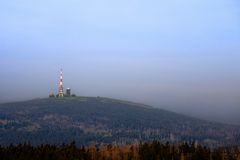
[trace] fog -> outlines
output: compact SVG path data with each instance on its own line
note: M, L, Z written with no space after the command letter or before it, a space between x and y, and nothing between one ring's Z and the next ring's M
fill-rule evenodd
M215 1L199 0L193 1L185 0L181 1L175 0L167 2L154 1L91 1L87 2L81 1L48 1L34 2L26 0L24 1L12 1L0 2L0 84L1 92L0 99L1 103L47 97L50 92L58 93L60 68L63 68L63 82L64 88L70 87L74 93L80 96L95 96L108 97L138 102L184 114L205 119L229 123L240 124L240 46L240 6L237 0L221 0Z

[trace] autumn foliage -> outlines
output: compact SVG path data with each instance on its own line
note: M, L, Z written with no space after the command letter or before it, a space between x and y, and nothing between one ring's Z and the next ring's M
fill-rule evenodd
M199 145L195 143L187 144L189 143L175 144L165 143L161 143L157 141L154 141L150 143L144 143L129 145L108 145L96 146L94 145L86 147L82 146L81 147L77 147L74 142L66 145L64 144L60 146L45 144L47 145L33 146L27 143L18 145L0 146L0 159L5 160L70 160L224 160L240 160L240 147L228 147L210 148Z

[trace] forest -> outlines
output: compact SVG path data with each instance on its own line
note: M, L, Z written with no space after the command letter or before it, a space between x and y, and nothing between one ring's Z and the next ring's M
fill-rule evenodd
M29 101L0 104L0 144L3 145L17 144L27 142L31 142L32 145L51 144L69 144L74 140L79 145L87 146L91 144L95 144L99 145L106 144L123 144L127 143L131 144L136 143L157 140L165 143L166 142L176 143L196 141L203 145L209 146L236 145L240 145L240 126L224 124L202 120L168 111L132 102L100 97L71 97L61 99L53 98L29 100Z
M211 148L200 145L194 142L190 143L172 144L168 142L164 143L157 141L148 142L136 144L122 145L113 145L111 144L99 146L94 145L86 146L77 146L74 141L69 144L54 145L44 144L36 146L29 143L25 143L16 145L0 146L0 156L2 160L67 160L240 160L240 147L236 146L223 147Z

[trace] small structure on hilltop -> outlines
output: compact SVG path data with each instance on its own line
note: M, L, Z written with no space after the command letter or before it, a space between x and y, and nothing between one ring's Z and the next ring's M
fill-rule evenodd
M66 89L66 93L64 95L63 88L63 74L62 69L61 67L60 74L60 78L59 89L59 93L55 96L53 92L49 94L49 98L56 98L71 97L76 97L76 95L75 94L71 94L71 89L69 88Z
M66 90L66 97L70 97L71 95L71 90L72 89L68 88Z

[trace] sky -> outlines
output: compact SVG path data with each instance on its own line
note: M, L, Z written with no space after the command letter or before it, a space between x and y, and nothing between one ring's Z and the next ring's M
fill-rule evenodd
M25 0L0 1L0 86L1 90L0 103L47 97L50 92L56 93L58 89L60 68L63 68L64 88L70 87L75 94L83 96L98 96L122 99L143 103L181 113L197 117L229 123L240 123L240 2L236 0L170 0L166 1L156 0L90 0L86 1L78 0L43 0L39 1Z

